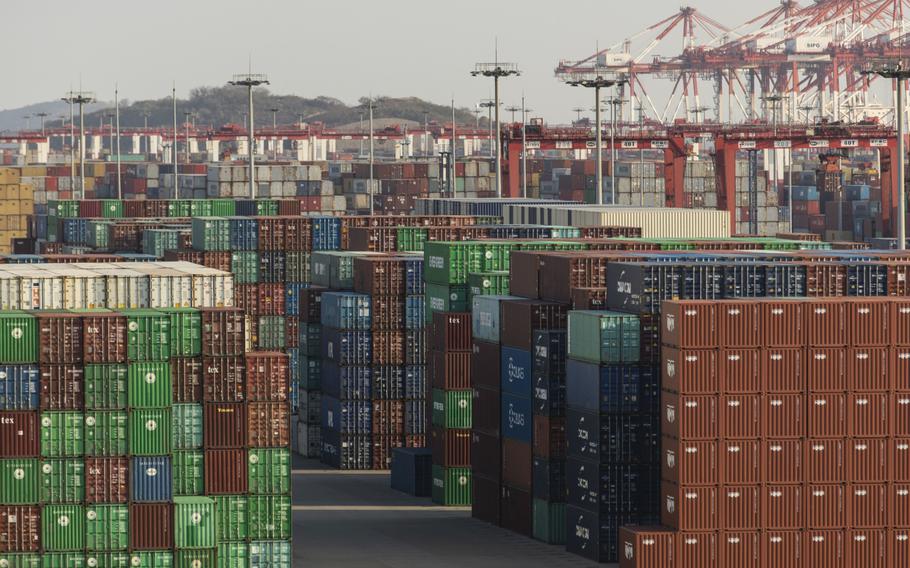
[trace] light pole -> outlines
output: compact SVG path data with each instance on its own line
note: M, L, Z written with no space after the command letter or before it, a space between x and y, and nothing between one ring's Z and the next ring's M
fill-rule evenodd
M369 126L369 184L368 191L370 216L374 215L374 132L373 120L376 107L374 99L371 94L367 103Z
M450 160L450 169L451 173L450 178L450 183L451 197L455 197L457 187L456 180L456 156L456 111L454 93L451 101L452 123L451 138L450 151L451 155Z
M512 114L511 115L510 123L514 124L515 122L515 113L521 110L522 108L523 107L513 106L515 105L507 107L504 109Z
M35 115L41 119L41 131L42 135L46 135L45 128L45 119L48 115L48 113L44 112L40 112Z
M611 179L611 204L616 206L616 191L615 186L616 182L615 171L615 163L617 154L615 144L616 116L617 118L616 108L620 106L620 115L622 111L621 107L624 103L623 99L615 97L606 101L610 104L611 110L611 125L610 129L611 147L610 159Z
M85 143L84 105L92 102L96 99L93 93L81 91L70 91L63 100L72 104L79 105L80 127L80 199L85 199L85 153L84 149Z
M75 190L75 158L74 107L76 93L70 91L67 95L60 100L69 103L70 107L70 187L71 192Z
M585 109L581 107L576 107L571 110L576 113L576 124L581 122L581 114Z
M522 104L521 108L522 116L522 197L527 199L527 140L526 135L527 115L533 110L526 107L525 95L522 95Z
M185 137L185 163L190 164L190 120L193 114L191 111L184 111L183 113L185 121L184 125Z
M643 208L644 180L644 154L643 145L639 144L639 202L639 206ZM639 137L643 137L644 125L644 107L640 102L638 107L639 123Z
M119 100L119 89L117 84L115 82L115 108L116 130L116 167L117 191L118 199L122 199L122 183L121 160L121 150L120 123Z
M810 122L811 111L816 107L808 105L803 106L799 107L800 110L804 111L806 117L806 121L805 124L808 129Z
M270 109L270 111L273 116L273 130L277 129L277 113L279 112L279 108L274 107Z
M492 117L492 109L496 103L491 100L481 101L478 105L481 108L486 108L488 112L489 142L489 156L492 160L494 156L494 127Z
M105 115L108 118L109 132L108 142L110 151L108 155L113 156L114 150L114 125L115 113L110 112Z
M262 74L255 74L249 73L234 76L233 80L229 81L230 85L247 87L248 91L248 114L249 118L248 131L249 182L251 199L256 199L255 162L254 114L253 95L253 91L254 87L269 83L267 76Z
M424 138L423 143L425 156L428 157L432 155L429 149L429 138L428 115L428 111L424 111Z
M147 130L148 128L148 120L150 116L150 113L146 111L146 112L141 113L143 114L144 122L144 129Z
M499 82L500 78L520 75L517 65L513 63L498 63L498 49L495 63L476 63L475 70L470 73L474 76L492 77L494 80L494 99L497 138L501 132L499 108L500 101L499 90ZM500 144L497 139L496 150L496 193L498 198L502 198L502 175L501 152Z
M23 119L25 120L25 129L26 131L30 130L30 123L31 115L25 114L27 115L23 115Z

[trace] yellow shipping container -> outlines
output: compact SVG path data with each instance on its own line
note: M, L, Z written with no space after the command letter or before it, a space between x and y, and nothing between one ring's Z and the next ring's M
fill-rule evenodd
M18 201L8 200L0 200L0 215L18 215L20 211Z
M21 200L27 200L29 201L33 200L34 190L32 186L28 184L20 184L18 187L18 198Z
M47 176L47 166L26 166L22 168L21 173L22 177L43 177Z
M85 190L88 191L94 190L95 184L95 178L93 177L86 177L85 180Z
M93 172L90 174L86 174L92 177L100 178L98 177L104 177L106 169L106 165L103 163L93 163L90 165L90 169L87 165L87 170Z
M18 184L20 180L21 176L19 170L14 168L0 168L0 185L13 184Z

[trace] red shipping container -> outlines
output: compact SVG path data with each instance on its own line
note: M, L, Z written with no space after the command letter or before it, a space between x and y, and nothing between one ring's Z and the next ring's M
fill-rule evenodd
M83 328L81 315L70 313L52 312L54 313L37 313L36 318L38 341L38 363L43 364L64 364L68 363L81 364L83 360Z
M39 550L40 536L42 530L41 525L41 510L36 506L0 505L0 552L34 552Z
M231 257L232 253L224 251L205 251L203 253L202 264L207 267L227 272L231 272Z
M278 352L254 352L245 354L246 372L246 381L247 399L251 401L287 401L290 387L289 382L289 376L288 355Z
M811 300L806 303L807 322L806 326L808 345L813 347L834 346L845 346L847 341L846 324L846 312L843 300Z
M84 466L85 482L85 503L127 503L129 496L129 458L94 458L86 457Z
M433 463L447 467L471 467L471 430L445 429L438 427L432 427L430 433L430 446L432 453Z
M136 550L168 550L173 548L174 536L173 516L172 505L168 503L132 503L129 508L130 548Z
M740 347L760 347L762 339L759 324L760 319L758 303L751 301L724 301L717 311L717 322L720 346L729 348Z
M273 315L280 316L285 314L285 287L283 283L279 284L259 283L258 288L259 309L258 311L260 315Z
M619 568L668 568L676 565L676 533L664 527L656 526L626 526L619 529L619 546L621 550L619 557Z
M760 350L761 364L761 376L763 380L763 391L773 394L792 393L802 393L806 391L805 362L805 350L797 348L772 348Z
M246 405L242 403L204 403L204 448L209 449L228 449L245 447L247 439L247 413Z
M890 457L890 480L894 482L899 482L910 479L910 439L902 438L897 439L891 439L888 441L890 450L889 459Z
M888 553L890 561L890 566L906 566L910 565L910 529L904 528L899 529L892 529L887 532L888 540Z
M780 439L778 440L765 440L761 441L762 461L762 478L765 483L779 484L788 483L802 483L804 479L804 468L803 441L798 439Z
M678 532L677 537L677 555L678 561L675 566L679 568L703 568L707 566L716 566L718 559L717 533L693 532Z
M663 457L661 461L661 478L686 487L701 485L713 486L720 483L718 456L718 443L713 441L682 441L674 438L663 436L661 446Z
M841 483L846 481L845 439L833 438L835 439L814 439L805 441L805 463L806 481L810 483Z
M503 484L523 490L530 491L532 487L533 455L531 444L509 438L501 438L502 450L501 468Z
M910 392L910 348L895 346L890 351L889 358L890 356L889 371L890 375L889 388L897 391Z
M288 403L278 402L251 402L248 406L248 431L247 445L252 448L286 447L290 445L290 411Z
M906 483L906 480L902 480L902 483L894 483L888 486L890 492L888 506L891 515L890 522L890 527L910 527L910 483Z
M805 490L803 485L785 485L767 484L762 487L762 502L763 526L768 528L801 530L805 528L806 522L806 509L804 501Z
M758 484L762 482L762 442L757 440L725 440L720 443L719 450L721 477L721 482L730 485L747 485Z
M718 374L720 378L721 392L729 394L758 393L762 391L762 381L760 373L760 357L758 349L721 349L717 360Z
M118 363L126 361L127 345L127 324L126 317L117 313L96 313L83 316L83 355L84 363Z
M205 493L213 495L230 494L245 494L248 489L248 468L247 451L242 449L223 449L219 450L207 449L204 455L204 461Z
M848 436L857 437L888 437L890 428L888 401L890 393L875 392L877 393L850 393L847 399L848 409Z
M82 365L65 365L48 364L40 366L40 410L81 410L84 406L84 373Z
M404 434L404 401L400 400L372 400L372 432L374 436L384 436L395 435L399 436Z
M39 429L39 413L32 411L0 411L0 457L6 458L23 457L39 457L39 446L41 437Z
M878 482L882 483L890 481L890 474L888 462L891 440L876 438L868 438L866 439L850 439L846 440L845 459L847 478L855 482Z
M470 389L472 384L471 363L473 354L469 352L454 352L434 350L431 353L429 370L431 386L435 388L452 390L457 389ZM494 371L488 368L484 374ZM496 373L496 379L500 374Z
M295 316L284 316L286 345L287 348L294 348L299 347L299 318Z
M762 495L761 487L757 485L744 486L724 485L718 492L719 507L722 515L722 527L730 529L749 530L756 530L762 527L761 505Z
M701 349L679 349L665 345L662 349L662 388L685 395L712 394L719 392L720 385L718 380L717 367L717 351Z
M831 568L844 566L845 552L844 532L827 530L811 530L804 533L804 568Z
M865 298L861 300L853 299L846 303L846 319L848 334L847 340L849 345L858 346L887 346L891 344L892 334L890 328L889 316L891 311L890 298Z
M472 348L472 321L470 313L443 312L434 312L432 324L433 349L450 352L461 351L471 352Z
M774 530L765 530L762 534L762 546L761 553L764 566L778 568L804 568L803 561L803 532L796 530L789 531L772 529Z
M891 301L891 308L890 319L892 334L892 344L899 347L910 347L910 299L896 299Z
M887 509L888 493L887 485L883 483L879 484L865 483L850 483L847 488L847 509L848 527L865 528L886 528L888 524L888 513Z
M549 459L559 459L565 457L566 447L565 418L552 417L534 414L533 417L533 444L532 444L534 455Z
M847 421L846 394L825 393L808 395L808 407L807 411L808 437L813 438L833 438L846 436L847 430Z
M722 531L719 536L719 566L751 568L763 568L761 553L762 534L758 531Z
M846 488L842 485L808 483L806 487L806 526L810 529L841 529L847 527L846 494Z
M905 565L887 561L889 557L888 550L888 531L884 529L852 529L847 531L846 538L846 565L859 568L888 568Z
M886 347L863 347L859 348L849 347L846 354L847 380L847 391L885 391L890 388L889 371L889 362L890 350Z
M679 348L694 348L709 349L718 347L717 324L717 303L713 301L707 301L685 300L686 301L668 301L663 303L661 317L663 321L662 340L666 345Z
M718 419L717 398L712 396L695 395L691 396L681 395L667 391L662 391L661 396L661 432L666 435L685 440L712 440L718 437Z
M717 529L717 495L718 491L716 487L685 487L666 481L661 482L661 524L683 531L705 531Z
M244 324L244 312L239 308L205 308L201 310L202 322L202 356L219 356L242 355L245 349Z
M202 402L203 378L203 368L202 359L198 357L184 357L170 359L171 377L175 403L195 403Z
M243 357L237 356L228 356L216 357L202 356L203 372L203 401L208 402L242 402L246 399L244 373L245 367Z
M891 397L892 403L892 416L893 424L891 434L895 437L910 437L910 392L898 392Z
M237 308L241 309L247 314L253 316L260 315L259 306L259 284L234 284L234 304Z
M805 399L801 394L769 394L763 396L763 414L762 419L764 438L801 438L805 436L806 430L804 415L805 411L804 407Z
M806 358L807 364L807 375L808 389L810 393L838 392L845 392L847 388L845 350L841 348L825 348L809 347Z
M720 397L720 408L722 419L722 436L729 439L752 439L761 437L762 431L761 419L762 409L762 396L755 394L742 394L738 395L725 395Z
M805 306L804 302L788 301L763 301L758 303L760 327L764 338L760 345L764 347L790 347L803 346L805 342Z

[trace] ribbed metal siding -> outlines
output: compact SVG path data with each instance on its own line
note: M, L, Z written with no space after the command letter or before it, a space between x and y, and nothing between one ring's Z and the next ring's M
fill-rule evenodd
M204 452L197 450L189 451L175 451L172 455L173 491L176 496L191 496L203 494L204 458Z
M39 405L39 374L38 367L34 365L1 365L0 370L0 410L36 410Z
M291 543L284 541L257 541L249 543L249 568L290 568L292 558Z
M129 543L129 510L127 505L91 505L86 507L85 545L88 550L104 551L109 550L126 550Z
M171 432L172 418L170 409L137 409L131 411L129 415L129 450L132 455L164 455L170 453L171 445Z
M38 486L38 477L39 465L37 459L2 459L0 463L0 503L7 504L35 504L39 503Z
M142 568L172 568L175 566L173 553L169 551L136 551L131 554L129 561L131 567ZM226 566L234 566L229 564Z
M134 502L167 502L172 499L173 477L171 458L163 456L151 456L149 457L134 457L130 466L131 489L131 497Z
M84 441L83 437L84 419L83 414L79 412L54 412L50 411L41 413L41 456L48 457L81 456L84 452Z
M174 502L175 528L175 546L178 550L185 549L204 549L216 547L216 508L214 499L203 497L175 497Z
M169 362L131 362L128 368L128 399L130 408L163 408L171 405L173 396Z
M247 496L236 495L215 496L217 521L216 534L218 542L235 541L245 541L249 535L249 505Z
M125 409L127 405L127 364L94 364L84 366L84 396L86 409Z
M40 499L42 503L68 503L75 504L83 502L85 498L85 465L81 459L47 459L40 462Z
M37 325L34 317L24 313L6 312L0 314L0 363L32 363L37 361Z
M248 473L249 477L248 492L255 494L284 494L290 492L290 474L291 470L290 451L281 447L274 449L249 449L249 456Z
M91 411L85 413L85 454L89 456L119 456L126 455L128 450L127 411L113 410L115 411Z
M266 540L277 539L289 539L291 535L291 507L290 496L251 496L248 498L249 504L249 538Z
M203 442L203 406L200 404L176 404L172 406L173 420L173 446L174 450L196 449L202 448Z
M44 551L76 551L85 549L85 524L86 516L85 507L78 505L48 505L43 508L41 515L41 543Z

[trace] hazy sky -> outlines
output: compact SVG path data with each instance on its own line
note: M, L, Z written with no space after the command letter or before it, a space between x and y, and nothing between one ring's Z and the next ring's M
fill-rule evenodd
M679 10L680 0L579 0L563 1L519 0L336 0L184 1L87 0L80 2L53 0L46 2L3 2L3 87L0 91L0 109L59 98L71 85L95 91L100 98L113 99L113 82L119 82L121 97L133 100L169 95L172 78L177 81L178 96L185 96L191 87L224 84L234 73L245 72L250 53L254 71L269 74L273 92L311 97L325 94L351 103L368 94L396 96L413 95L444 104L454 95L458 106L471 106L492 94L492 81L469 76L475 62L492 60L495 36L499 38L501 60L519 63L524 76L504 82L501 95L505 105L518 104L523 90L534 113L551 121L568 121L575 106L592 107L591 94L559 83L552 71L561 58L579 59L627 37ZM778 4L778 0L691 0L689 4L732 28ZM656 53L671 55L680 51L679 30Z

